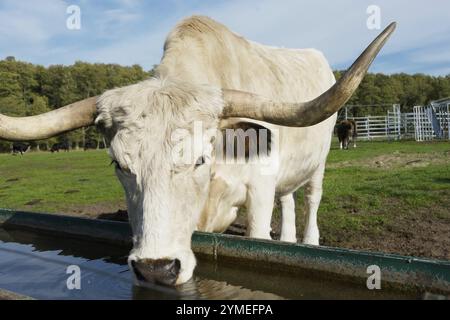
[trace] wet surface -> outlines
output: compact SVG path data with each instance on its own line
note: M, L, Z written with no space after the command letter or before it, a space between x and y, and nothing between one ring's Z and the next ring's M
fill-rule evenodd
M314 276L307 272L294 277L277 271L265 271L234 263L218 263L213 261L199 260L194 279L187 284L176 288L156 286L145 288L134 286L131 273L126 262L129 248L104 244L76 239L56 237L16 230L5 230L0 228L0 288L39 299L408 299L421 298L419 293L394 292L385 290L369 291L364 280L359 283L352 283ZM73 275L67 273L67 268L74 265L81 269L81 290L68 290L67 281Z

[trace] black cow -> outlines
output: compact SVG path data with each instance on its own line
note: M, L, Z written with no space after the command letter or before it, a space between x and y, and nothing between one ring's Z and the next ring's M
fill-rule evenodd
M53 154L55 152L59 152L61 150L65 150L63 151L70 152L69 143L65 142L60 142L62 143L58 143L54 144L50 150Z
M23 154L23 153L27 152L30 147L30 145L29 144L21 143L13 143L12 152L13 155L17 155L19 152L22 156Z
M356 148L357 130L356 122L353 120L342 120L337 126L337 133L340 144L340 148L348 150L348 146L350 142L350 140L352 140L354 148Z

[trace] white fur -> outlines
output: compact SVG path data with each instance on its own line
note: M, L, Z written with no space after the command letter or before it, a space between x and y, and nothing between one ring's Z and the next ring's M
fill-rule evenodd
M295 211L292 193L302 186L306 186L305 198L307 211L307 220L304 243L319 245L317 210L321 199L323 172L331 141L336 115L315 126L304 128L289 128L263 124L277 134L271 157L279 159L271 175L262 174L258 164L223 164L214 162L214 154L208 154L213 163L199 167L174 165L170 159L170 150L174 147L169 138L175 129L183 128L189 132L193 121L202 121L206 129L219 128L219 119L223 104L220 88L237 89L257 93L276 100L303 102L317 97L331 87L335 81L332 71L321 53L313 49L299 50L271 48L245 40L217 22L205 17L192 17L181 22L170 34L165 45L164 56L154 79L105 93L99 101L97 124L104 129L105 135L111 143L110 154L124 169L117 174L125 189L129 213L134 236L134 246L129 259L158 258L178 258L181 262L181 273L177 283L183 283L192 276L195 260L190 247L190 239L194 229L222 232L234 221L238 207L246 206L248 213L248 236L269 239L272 211L275 197L281 197L283 210L282 240L296 242ZM200 156L212 147L207 145L194 156Z
M297 243L296 227L296 223L295 202L292 194L288 194L280 198L282 209L282 227L280 241Z

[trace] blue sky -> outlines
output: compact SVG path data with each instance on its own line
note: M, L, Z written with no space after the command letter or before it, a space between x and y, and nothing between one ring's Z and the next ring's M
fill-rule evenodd
M107 0L0 0L0 58L12 55L18 59L45 65L58 64L71 64L78 60L93 62L116 63L124 65L140 64L147 70L160 61L164 39L179 19L195 14L207 15L225 24L233 30L249 39L272 46L299 48L316 48L323 51L333 68L345 69L370 41L381 31L366 28L367 15L366 10L369 5L380 6L382 27L395 20L399 25L396 33L371 68L372 72L395 73L400 72L439 75L450 74L450 1L438 0L434 1L414 0L246 0L211 1L207 0ZM78 5L81 10L81 30L70 30L66 29L67 9L68 5Z

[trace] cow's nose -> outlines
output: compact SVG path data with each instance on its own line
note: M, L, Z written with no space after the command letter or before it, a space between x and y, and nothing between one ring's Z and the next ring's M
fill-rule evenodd
M175 260L163 259L154 260L152 259L141 259L143 260L132 261L131 263L132 267L137 279L144 282L161 284L166 285L175 285L179 274L181 265L180 260L176 259Z

